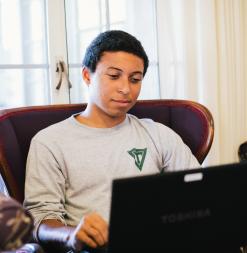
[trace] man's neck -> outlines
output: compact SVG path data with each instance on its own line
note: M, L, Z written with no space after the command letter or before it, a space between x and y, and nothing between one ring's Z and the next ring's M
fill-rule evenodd
M121 116L122 117L116 117L101 113L100 115L96 112L87 107L85 111L83 111L80 115L76 116L76 120L81 123L88 126L96 128L111 128L118 125L124 121L126 117L126 114Z

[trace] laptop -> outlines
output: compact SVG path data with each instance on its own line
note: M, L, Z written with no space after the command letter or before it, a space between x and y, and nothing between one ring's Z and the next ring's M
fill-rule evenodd
M231 253L240 252L240 247L247 244L247 163L236 163L226 165L175 172L114 180L112 187L112 196L109 235L108 253L141 253L145 252L154 253L179 253L184 252L215 253L213 252Z

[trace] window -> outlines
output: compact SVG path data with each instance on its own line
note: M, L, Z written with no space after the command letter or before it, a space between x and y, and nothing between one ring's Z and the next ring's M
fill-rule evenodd
M46 34L45 15L45 4L43 0L0 0L0 78L1 82L0 103L0 107L14 107L26 105L49 103L49 80L48 69L47 46Z
M86 85L82 85L81 72L81 63L86 47L95 36L100 32L110 29L120 29L129 32L137 37L142 43L150 59L150 66L144 80L140 98L144 99L153 98L159 98L158 64L157 55L155 2L156 1L148 0L94 0L88 1L85 5L85 1L77 0L74 1L66 0L66 23L67 31L68 53L69 71L70 77L73 87L71 90L71 102L85 102L87 99L87 94Z
M156 0L73 0L0 0L0 78L1 82L0 107L14 107L54 103L87 102L87 94L86 85L83 85L81 75L81 63L86 47L92 39L100 32L111 29L120 29L132 33L141 41L150 59L150 66L144 80L140 98L159 98L159 85L156 24ZM56 89L59 77L56 71L56 65L59 60L69 64L69 77L73 87L69 89L65 79L60 89Z

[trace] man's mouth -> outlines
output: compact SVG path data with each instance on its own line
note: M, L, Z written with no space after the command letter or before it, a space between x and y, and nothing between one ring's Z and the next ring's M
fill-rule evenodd
M125 106L129 105L131 102L131 100L127 99L112 99L112 101L120 105Z
M127 104L131 103L131 100L127 99L112 99L113 101L118 103Z

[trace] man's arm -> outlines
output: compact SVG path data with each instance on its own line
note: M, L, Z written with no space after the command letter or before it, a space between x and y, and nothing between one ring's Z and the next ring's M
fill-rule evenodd
M171 129L161 124L162 123L157 123L159 133L159 137L156 143L160 143L160 151L162 154L162 168L164 168L164 171L171 171L182 170L186 169L199 168L200 164L192 153L189 147L185 144L180 136L175 132Z
M60 221L51 219L43 220L40 225L38 231L38 238L40 243L46 248L53 249L61 252L65 252L71 249L79 251L85 248L85 247L96 248L105 246L108 240L108 225L102 217L96 213L91 213L82 218L81 222L76 227L66 226Z

